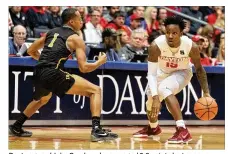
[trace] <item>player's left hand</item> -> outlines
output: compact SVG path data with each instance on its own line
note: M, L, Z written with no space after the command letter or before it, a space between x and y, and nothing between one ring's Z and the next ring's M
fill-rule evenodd
M204 92L203 97L208 97L212 98L216 101L209 93L205 93Z

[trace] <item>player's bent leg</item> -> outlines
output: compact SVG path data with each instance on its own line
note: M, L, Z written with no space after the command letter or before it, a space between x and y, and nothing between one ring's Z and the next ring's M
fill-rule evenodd
M101 110L101 88L99 86L95 85L92 83L81 77L76 75L71 75L74 77L75 81L75 82L71 88L67 91L67 94L74 94L81 95L85 96L90 97L90 105L92 116L100 116Z
M176 122L176 131L172 137L168 139L168 143L184 143L188 142L192 140L192 138L188 130L185 126L183 119L182 114L179 103L175 95L176 94L178 93L187 85L191 78L191 74L187 75L183 74L183 72L176 72L170 76L163 81L162 82L159 87L158 90L159 92L165 99L166 104L168 108Z
M92 126L93 128L91 132L91 141L94 142L106 140L110 140L118 138L118 135L114 133L111 133L110 130L106 130L101 127L100 124L101 105L101 89L99 86L95 85L81 77L76 75L71 75L74 77L75 81L75 82L71 88L67 91L67 94L74 94L83 95L89 97L90 97L90 107L92 115Z
M43 106L46 105L52 96L52 94L50 91L48 94L40 98L40 100L36 101L38 100L33 100L26 108L24 111L24 114L29 118L39 109Z
M23 123L29 118L40 108L48 102L52 95L51 91L50 93L45 96L44 96L39 100L35 100L31 101L31 102L26 108L22 114L19 118L14 124L9 126L9 135L12 136L24 137L28 137L32 136L32 132L27 131L23 129L22 128Z
M142 138L151 136L158 135L161 133L161 129L158 123L158 117L151 117L151 109L153 101L151 96L149 94L148 99L146 103L146 109L147 115L149 122L149 124L140 130L133 134L133 137L138 138Z

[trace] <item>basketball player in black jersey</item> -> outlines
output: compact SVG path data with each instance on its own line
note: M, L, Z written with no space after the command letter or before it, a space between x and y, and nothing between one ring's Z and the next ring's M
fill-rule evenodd
M47 103L51 97L53 93L62 98L65 94L80 95L86 96L90 98L90 105L92 117L92 122L91 141L96 141L114 139L118 137L118 135L113 133L109 130L102 129L100 125L101 103L101 91L100 87L93 84L79 76L62 71L63 66L66 61L71 54L75 52L76 54L79 69L82 73L86 73L91 72L95 70L100 66L106 62L107 58L105 54L100 55L97 61L93 63L89 63L86 61L85 48L85 44L83 40L77 35L77 31L81 30L82 24L82 20L78 11L74 8L70 8L64 10L62 14L62 18L64 25L63 27L57 28L51 30L44 36L34 42L27 51L34 59L38 60L38 64L35 66L34 73L34 81L35 89L32 101L18 118L14 124L9 126L9 131L10 135L22 137L28 137L32 136L32 132L26 131L22 129L22 126L26 120L32 116L37 110ZM40 55L38 50L42 48L44 49Z

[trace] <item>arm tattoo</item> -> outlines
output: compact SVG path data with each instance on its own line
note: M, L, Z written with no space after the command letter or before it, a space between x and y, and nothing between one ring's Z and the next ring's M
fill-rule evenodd
M196 69L196 75L197 77L201 87L204 93L209 93L208 84L206 72L202 66Z

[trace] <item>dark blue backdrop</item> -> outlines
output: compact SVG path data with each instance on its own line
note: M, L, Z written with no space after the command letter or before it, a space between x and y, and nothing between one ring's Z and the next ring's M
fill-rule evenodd
M66 64L66 71L79 75L87 79L93 83L103 87L103 104L102 111L104 120L146 120L145 107L146 96L143 91L144 91L147 85L147 81L146 77L147 73L147 64L108 62L95 71L87 74L81 74L77 68L77 63L73 60L68 60ZM33 91L31 74L36 61L29 58L9 58L9 119L14 120L17 116L19 112L22 112L31 100ZM66 96L60 100L60 105L58 105L55 94L53 96L49 103L44 107L40 109L38 113L31 117L32 120L89 120L91 116L89 106L89 99L81 96ZM219 109L218 115L216 116L215 120L225 120L225 71L224 67L205 67L207 73L210 91L212 96L216 99ZM185 88L185 94L182 90L177 96L182 107L182 111L185 120L197 120L197 119L193 112L194 101L201 96L201 92L199 84L195 74L194 74L190 85ZM166 109L166 108L163 102L160 118L162 120L172 120L171 116ZM102 77L104 77L103 86L102 85Z

